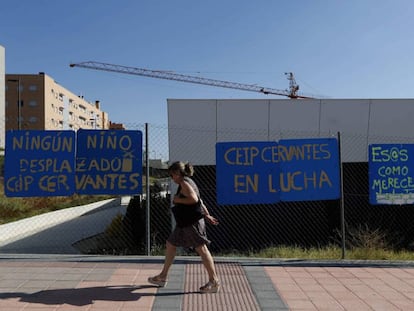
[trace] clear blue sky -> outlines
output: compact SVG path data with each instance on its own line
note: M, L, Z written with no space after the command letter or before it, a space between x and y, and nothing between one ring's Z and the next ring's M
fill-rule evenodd
M0 10L0 44L6 48L6 73L17 74L44 72L72 92L84 95L88 101L100 100L104 111L109 113L112 122L167 125L167 98L277 98L256 93L189 84L179 82L68 67L70 63L90 60L143 68L175 71L179 73L283 89L289 88L284 72L293 72L302 93L320 95L331 98L414 98L414 17L414 1L410 0L300 0L211 0L207 1L183 0L21 0L2 2Z

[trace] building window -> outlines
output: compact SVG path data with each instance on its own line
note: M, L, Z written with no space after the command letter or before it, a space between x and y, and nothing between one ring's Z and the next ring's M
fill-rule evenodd
M29 122L32 123L37 123L38 119L38 118L33 116L29 118Z
M76 121L77 117L76 116L73 112L69 112L69 119L72 121Z
M52 117L51 122L52 126L56 128L60 126L59 125L61 121L57 120L53 118Z
M37 85L30 85L29 87L29 91L37 91Z
M30 100L29 102L29 106L32 107L37 107L37 101L35 100Z

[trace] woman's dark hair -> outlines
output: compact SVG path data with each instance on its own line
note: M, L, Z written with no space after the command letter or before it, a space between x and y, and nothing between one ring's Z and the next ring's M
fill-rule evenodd
M168 171L170 173L178 173L182 176L186 176L190 177L193 176L194 172L194 170L193 166L189 162L185 163L180 161L178 161L173 163L169 166Z

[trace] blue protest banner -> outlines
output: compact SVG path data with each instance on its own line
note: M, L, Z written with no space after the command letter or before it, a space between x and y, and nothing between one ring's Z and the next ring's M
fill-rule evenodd
M387 204L391 205L410 204L414 203L414 144L371 144L369 147L369 198L370 204Z
M216 144L216 172L217 200L219 204L269 204L281 201L298 201L331 200L340 198L340 174L338 144L336 139L302 139L282 140L278 143L274 142L225 142Z
M75 170L74 164L75 160L75 131L41 131L31 130L29 131L7 131L6 135L5 168L5 185L4 190L6 196L11 197L67 196L75 192L74 174Z
M79 130L77 137L76 173L75 180L77 193L82 194L142 194L142 131L108 130Z
M315 138L313 139L299 139L281 140L279 143L279 155L281 174L280 178L281 196L281 201L303 201L326 200L340 199L340 174L338 146L337 140L333 138Z
M217 200L219 204L232 204L275 203L279 201L279 165L277 159L277 142L230 142L228 143L216 143L216 176Z

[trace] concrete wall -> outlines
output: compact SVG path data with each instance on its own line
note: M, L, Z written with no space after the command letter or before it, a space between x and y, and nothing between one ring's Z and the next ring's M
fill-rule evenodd
M322 100L266 99L209 100L195 99L167 99L168 116L170 160L187 160L196 165L215 165L215 143L229 141L258 141L277 140L289 138L336 137L339 131L341 134L341 154L343 162L367 162L368 143L414 143L414 133L411 119L414 114L414 99L326 99Z

